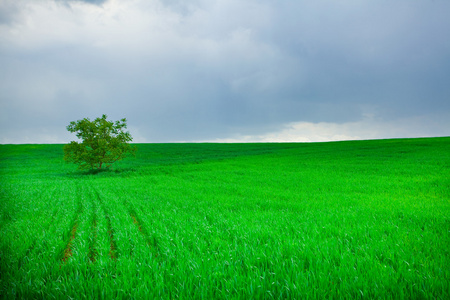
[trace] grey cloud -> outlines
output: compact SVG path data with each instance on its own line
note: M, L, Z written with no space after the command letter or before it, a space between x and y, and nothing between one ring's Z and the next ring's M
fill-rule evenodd
M7 26L10 24L14 22L17 16L20 12L20 6L18 2L16 1L9 0L5 0L0 2L0 26Z
M104 3L108 1L109 0L56 0L56 1L68 3L73 2L82 2L92 4L99 5Z
M237 135L261 135L283 129L287 123L300 122L356 123L369 114L394 125L397 118L417 119L424 114L431 115L450 110L450 50L450 43L446 36L450 26L447 14L450 10L450 4L444 1L426 2L397 1L394 5L387 1L376 2L330 1L181 1L87 1L102 6L53 7L54 13L46 12L47 0L27 7L27 16L35 26L8 21L0 29L0 62L3 67L0 73L1 112L0 126L13 133L14 128L24 130L33 123L36 128L64 127L69 121L87 116L92 117L106 113L112 118L128 117L130 125L149 141L206 140L221 139ZM19 5L13 7L0 6L0 20L3 11L6 21L12 14L19 23L26 11ZM21 125L10 125L14 117ZM22 35L13 35L14 30Z

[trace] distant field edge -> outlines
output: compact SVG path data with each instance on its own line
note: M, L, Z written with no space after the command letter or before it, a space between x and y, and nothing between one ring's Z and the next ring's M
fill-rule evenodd
M202 144L315 144L338 143L360 142L381 141L388 141L429 140L446 139L450 139L450 135L448 136L419 137L411 137L405 138L401 137L395 138L384 138L362 139L341 140L319 141L312 142L304 141L285 141L279 142L275 141L271 142L270 141L258 142L211 142L205 141L195 142L159 142L137 143L129 143L135 145L145 145L154 144L158 145L171 144L201 145ZM64 145L68 143L0 143L0 146L29 145Z

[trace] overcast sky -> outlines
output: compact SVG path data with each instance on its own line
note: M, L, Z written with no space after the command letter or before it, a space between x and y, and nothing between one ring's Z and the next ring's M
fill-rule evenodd
M63 143L76 139L64 129L72 121L88 117L92 119L106 113L111 121L126 117L134 142L163 142L200 141L222 142L253 141L316 141L433 136L450 136L450 0L313 1L293 0L108 0L104 1L38 0L0 0L0 143Z

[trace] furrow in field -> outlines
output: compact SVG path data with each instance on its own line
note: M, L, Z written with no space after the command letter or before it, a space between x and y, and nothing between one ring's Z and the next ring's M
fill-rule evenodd
M74 185L62 185L56 185L56 190L52 190L51 187L46 186L48 193L41 194L41 197L30 201L30 206L36 214L31 221L29 228L36 240L33 244L33 247L28 249L25 253L18 253L17 260L12 261L18 268L12 268L5 272L5 279L10 281L12 286L20 287L15 290L16 295L11 298L33 298L32 294L27 294L26 290L35 289L39 286L42 287L48 284L47 278L50 278L51 274L58 269L65 263L62 260L70 238L74 223L74 218L77 211L77 203ZM9 256L6 258L10 259L15 257Z
M62 255L61 260L62 264L66 263L70 258L73 254L73 247L74 239L75 239L78 227L78 222L79 218L83 211L83 207L81 201L82 200L78 200L78 207L76 212L75 212L69 236L68 241Z
M114 259L125 261L133 259L145 259L148 255L148 249L144 237L132 222L128 209L121 200L120 193L119 194L110 187L105 187L99 188L95 187L95 190L98 195L98 198L105 212L108 216L111 237L110 242L111 254Z
M99 194L95 189L94 191L95 195L100 205L106 220L107 229L107 233L109 238L109 256L112 260L116 260L118 256L119 253L117 251L117 246L114 235L114 231L111 224L110 214L108 210L105 206Z
M84 265L92 263L92 258L96 256L97 244L95 234L98 228L98 222L95 228L93 226L93 220L97 217L93 216L96 215L95 206L92 200L93 196L89 188L86 184L82 184L79 196L84 211L78 216L77 223L77 228L76 235L72 242L72 255L67 265L71 268L77 266Z
M135 209L132 205L132 204L124 200L123 201L124 205L128 208L129 213L133 223L138 229L139 231L143 236L145 240L147 245L150 247L151 251L155 257L159 257L159 250L158 241L155 236L150 236L146 227L144 223L141 218L140 219Z
M97 244L97 206L95 202L96 201L92 201L92 208L93 214L92 212L91 229L90 235L89 252L89 258L92 263L96 261L96 257L98 253L97 248L96 250Z
M78 223L75 223L72 228L69 241L64 251L62 259L61 259L63 263L67 262L67 261L72 255L72 251L73 241L75 238L76 233L78 225Z

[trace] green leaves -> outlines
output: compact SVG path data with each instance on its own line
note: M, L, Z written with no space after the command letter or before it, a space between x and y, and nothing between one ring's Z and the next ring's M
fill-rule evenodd
M79 169L83 170L90 169L100 169L104 167L109 168L113 163L135 153L136 149L127 143L132 141L132 135L124 129L127 129L126 118L113 122L107 120L107 115L103 114L101 118L96 118L93 122L88 118L76 121L72 121L67 127L68 132L75 133L81 142L73 141L64 146L64 160L67 162L77 164Z

